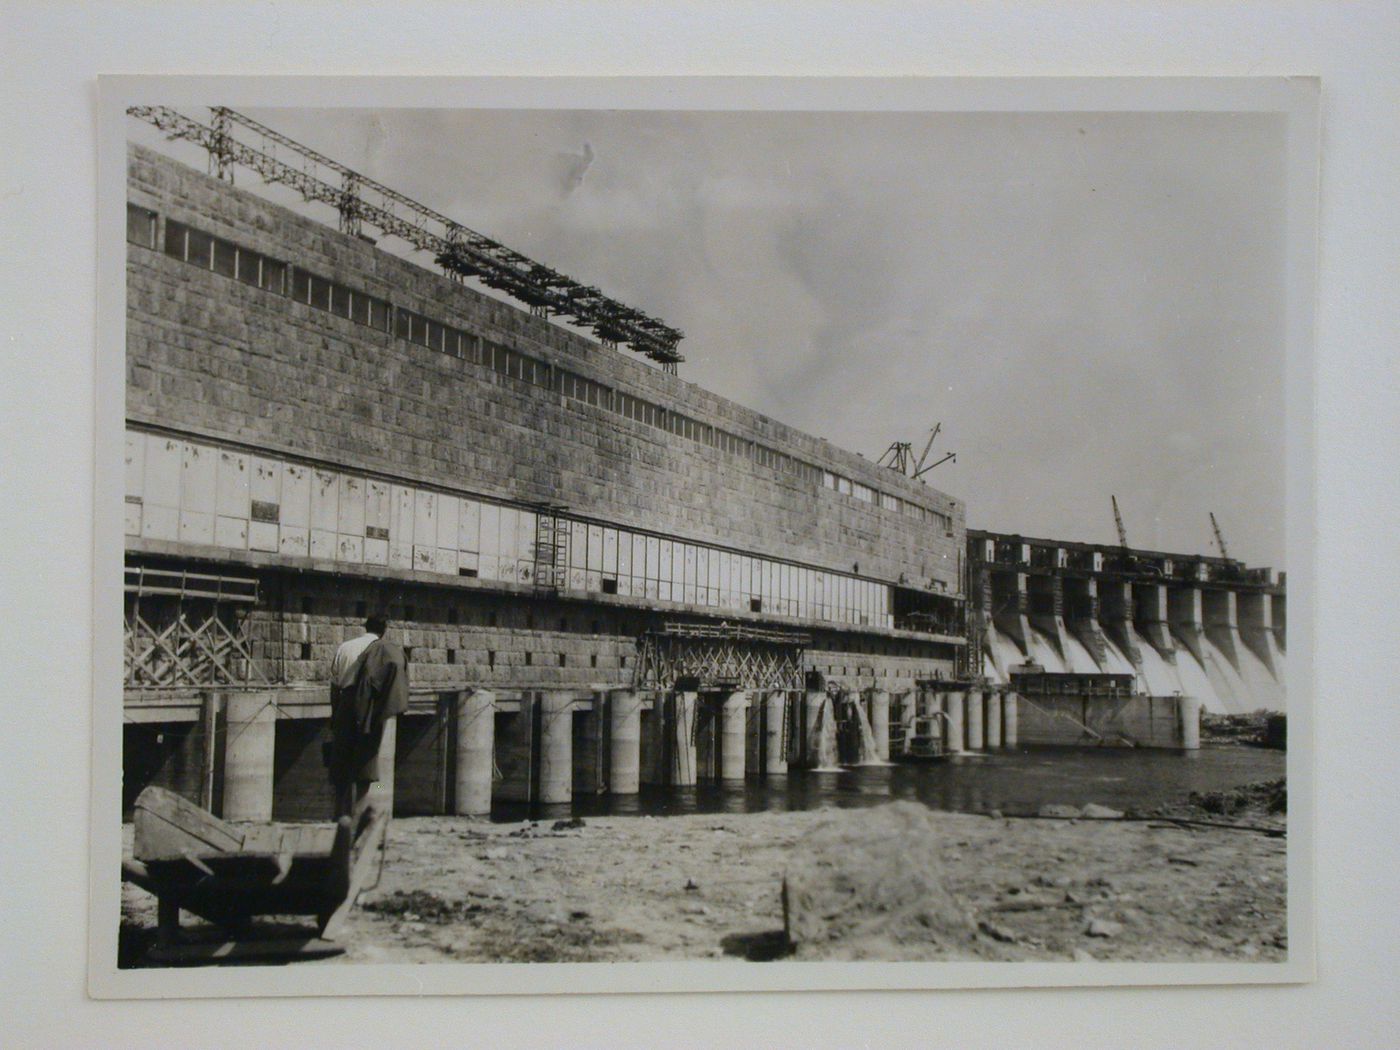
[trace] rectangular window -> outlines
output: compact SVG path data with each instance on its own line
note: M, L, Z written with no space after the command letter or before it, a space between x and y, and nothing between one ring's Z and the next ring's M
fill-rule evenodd
M311 279L312 283L311 305L319 309L326 310L331 310L331 293L334 286L329 280L313 275Z
M188 231L186 261L190 262L206 269L211 268L214 239L210 234L191 228Z
M166 254L181 260L185 260L187 256L187 242L189 229L183 224L167 219L165 233L165 241L164 250Z
M156 225L157 217L155 212L128 202L127 207L127 241L148 248L156 248Z
M236 263L236 278L240 281L255 287L260 286L261 276L261 256L245 249L238 249Z
M218 238L211 238L212 244L212 270L224 276L231 277L235 276L237 263L237 250L232 243Z
M837 476L837 491L842 494L849 495L852 493L852 485L850 480L846 478Z
M339 284L331 284L330 289L330 311L338 316L351 318L351 290Z
M260 260L260 274L259 281L260 287L278 294L286 294L287 290L286 286L287 264L263 256Z

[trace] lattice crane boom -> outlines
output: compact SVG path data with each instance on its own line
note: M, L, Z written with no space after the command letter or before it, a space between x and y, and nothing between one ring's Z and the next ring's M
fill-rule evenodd
M1228 559L1229 555L1223 535L1213 512L1210 512L1209 515L1214 536L1222 558Z
M1127 536L1123 520L1116 499L1116 495L1111 495L1112 506L1115 524L1120 546L1126 549L1129 545Z
M527 257L229 108L212 107L213 121L208 126L164 106L132 106L127 114L151 124L173 139L185 139L208 150L215 173L229 179L236 164L256 173L265 182L285 185L301 194L304 199L324 203L339 211L343 231L357 234L364 223L431 254L439 266L458 277L473 277L528 304L536 312L566 316L592 329L601 341L614 345L625 343L673 373L684 358L676 348L684 333ZM235 137L235 128L259 137L257 147ZM279 149L289 152L297 163L290 163L276 155Z

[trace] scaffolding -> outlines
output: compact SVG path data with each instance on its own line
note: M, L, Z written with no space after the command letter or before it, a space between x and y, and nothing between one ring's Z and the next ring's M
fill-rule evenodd
M602 343L615 347L626 343L673 375L684 358L677 349L684 332L606 296L599 291L531 259L227 107L211 107L212 123L205 125L166 106L130 106L127 113L156 127L170 138L190 141L209 152L211 173L232 182L235 165L254 171L265 183L286 185L307 200L324 203L338 210L341 231L360 236L365 224L431 254L439 266L456 280L472 277L525 303L536 316L561 315L591 329ZM237 138L238 133L257 138L256 146Z
M682 680L692 681L696 690L723 688L750 690L778 690L799 691L804 688L803 651L812 643L809 635L722 622L717 624L697 623L666 623L661 630L645 632L640 638L635 685L637 689L670 691Z
M253 656L247 614L258 600L256 579L128 564L125 569L124 685L127 690L157 690L248 686L269 684Z

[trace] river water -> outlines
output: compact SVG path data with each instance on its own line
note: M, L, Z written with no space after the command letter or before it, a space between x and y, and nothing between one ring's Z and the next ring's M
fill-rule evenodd
M1194 752L1117 749L1037 748L975 756L956 756L940 763L852 767L834 771L792 771L788 775L730 785L705 782L694 788L665 789L644 786L639 796L575 795L572 805L538 806L505 803L493 805L493 821L625 814L663 816L688 813L737 813L869 806L896 799L913 800L939 811L982 813L995 809L1009 815L1035 813L1043 804L1060 803L1081 806L1092 802L1122 810L1156 806L1195 791L1216 791L1285 775L1285 752L1245 747L1207 748Z

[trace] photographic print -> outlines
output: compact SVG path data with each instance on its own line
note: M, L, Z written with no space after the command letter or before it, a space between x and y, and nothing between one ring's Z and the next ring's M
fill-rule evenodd
M1317 84L1305 81L916 82L356 82L338 99L327 82L122 78L104 86L104 216L103 278L113 289L100 370L108 484L100 484L97 702L93 975L100 994L281 994L352 989L470 991L1300 980L1312 972L1293 773L1305 775L1311 695L1306 646L1308 408Z

